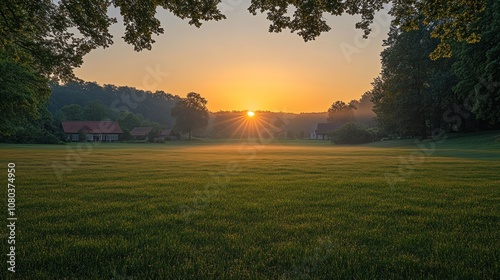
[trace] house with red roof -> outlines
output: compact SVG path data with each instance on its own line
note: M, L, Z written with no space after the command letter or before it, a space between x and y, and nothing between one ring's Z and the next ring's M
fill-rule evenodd
M159 139L164 140L166 140L168 138L172 138L174 136L171 129L164 129L160 131Z
M79 141L102 142L111 142L119 140L119 135L124 134L117 121L61 121L62 128L65 134L68 141Z
M153 128L151 127L134 127L130 132L130 136L135 140L147 140L148 138L149 133L151 132Z

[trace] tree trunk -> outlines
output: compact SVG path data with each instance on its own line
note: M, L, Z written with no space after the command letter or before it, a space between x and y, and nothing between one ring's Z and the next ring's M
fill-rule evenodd
M188 135L189 142L191 139L191 129L189 132L189 137Z

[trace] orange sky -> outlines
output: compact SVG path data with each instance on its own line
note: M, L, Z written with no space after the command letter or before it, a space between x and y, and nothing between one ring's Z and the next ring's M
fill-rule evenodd
M198 92L208 100L208 107L211 111L228 110L264 110L288 112L313 112L326 111L334 101L357 99L371 87L370 83L380 72L380 52L389 27L389 21L385 10L376 16L372 34L368 40L361 39L362 32L353 28L358 18L347 15L340 17L327 17L332 30L322 35L314 41L305 43L299 36L288 31L279 34L267 32L269 23L263 15L252 16L246 9L249 4L245 1L230 1L225 12L228 20L205 23L198 29L162 10L157 14L166 32L157 38L151 51L136 52L121 39L124 30L120 22L112 27L115 43L111 48L95 50L86 56L82 67L75 71L78 77L101 84L125 85L152 91L161 90L182 96L191 91Z

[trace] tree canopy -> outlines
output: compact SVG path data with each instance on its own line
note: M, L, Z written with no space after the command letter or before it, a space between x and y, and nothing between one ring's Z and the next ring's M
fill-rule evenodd
M354 110L356 110L356 101L354 100L349 103L348 104L342 101L338 101L334 102L328 110L328 116L327 120L329 123L340 124L344 124L348 122L354 121Z
M15 134L17 129L23 127L30 125L32 121L40 120L47 110L45 106L50 92L45 82L44 78L37 73L24 66L0 58L0 98L3 102L0 102L0 137L7 137Z
M417 30L406 31L401 27L392 26L385 44L385 48L381 55L382 67L381 76L375 79L371 93L378 124L387 132L405 136L418 136L425 138L439 130L465 131L500 127L500 114L498 109L500 105L500 55L499 2L495 0L487 0L486 4L488 8L483 11L476 28L481 29L482 40L477 44L455 43L453 47L457 55L450 59L430 60L427 54L439 44L439 39L428 36L433 32L424 26L424 22Z
M131 114L125 114L128 112L140 115L148 120L171 127L174 123L170 111L181 98L179 96L161 91L152 92L140 90L132 87L109 85L100 86L94 82L74 82L63 85L53 84L51 88L52 92L50 96L49 111L56 116L61 110L65 118L63 120L102 120L107 117L113 119L131 118ZM102 106L108 108L103 113Z
M187 97L177 102L176 106L171 111L172 116L176 117L175 125L175 129L180 132L189 134L189 140L191 140L191 135L193 130L207 126L209 117L208 109L206 107L207 101L200 94L193 92L187 93Z
M205 1L153 0L147 1L103 0L62 0L56 3L46 0L23 1L3 0L0 4L0 51L14 61L31 65L37 72L54 79L67 80L74 79L73 69L83 64L83 56L92 50L101 47L105 48L113 44L113 37L109 27L117 22L116 18L109 16L107 12L110 7L116 7L120 11L125 27L125 33L122 38L137 50L150 49L155 41L154 36L164 33L161 23L155 16L157 9L162 8L182 19L187 19L189 24L200 27L204 21L225 19L218 6L223 0ZM431 36L439 38L441 42L436 50L438 55L446 56L450 54L449 41L475 42L479 39L474 24L479 18L479 13L485 9L485 0L426 0L422 1L410 0L358 0L336 1L252 0L248 9L252 14L265 13L270 23L269 32L280 32L286 29L296 33L306 41L312 40L331 29L324 16L329 15L339 16L343 14L361 15L361 20L355 27L364 30L366 37L371 32L370 25L373 21L375 13L383 8L385 4L391 4L390 13L395 19L394 23L410 30L418 27L418 22L423 22L425 26L431 30Z
M481 119L494 123L500 123L500 21L500 1L488 0L487 7L479 22L475 23L480 26L482 31L482 40L476 44L463 44L458 47L457 56L458 61L455 65L455 72L460 79L454 90L460 98L464 100L465 109L474 113Z

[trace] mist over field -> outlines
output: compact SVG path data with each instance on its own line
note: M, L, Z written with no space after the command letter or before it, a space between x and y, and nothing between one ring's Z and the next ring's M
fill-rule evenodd
M68 146L0 145L3 156L16 159L17 173L22 180L22 189L18 189L19 206L23 224L17 240L24 248L18 264L18 276L25 279L62 278L151 278L296 279L369 278L373 275L395 279L435 277L456 278L494 278L498 277L500 193L498 187L500 180L496 167L500 159L496 134L488 133L461 138L442 138L435 141L395 140L360 146L333 146L325 141L301 141L254 139L220 141L172 142L165 144L72 144Z

